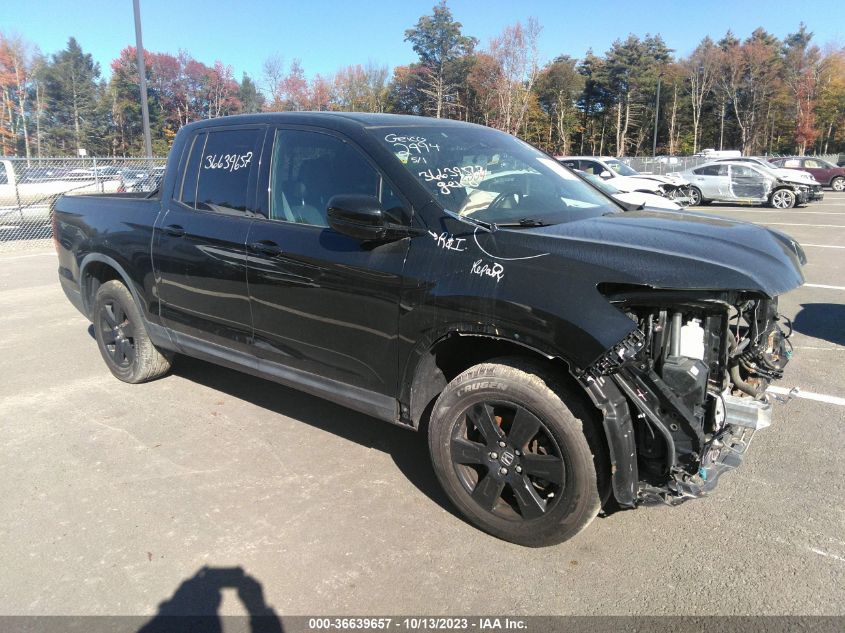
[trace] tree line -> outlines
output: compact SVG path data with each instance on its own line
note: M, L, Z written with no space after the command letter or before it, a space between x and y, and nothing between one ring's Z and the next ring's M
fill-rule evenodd
M403 33L419 60L393 69L374 63L345 65L332 74L307 76L300 60L274 56L264 61L261 77L235 79L231 67L218 60L209 66L182 50L177 54L144 51L154 153L164 156L180 126L192 121L234 114L268 111L333 110L401 113L460 119L502 129L548 151L567 154L651 155L656 127L657 154L691 154L705 147L742 150L746 154L845 152L845 48L819 47L803 24L782 40L760 27L743 40L730 31L718 40L705 37L687 57L677 57L658 34L617 39L601 56L589 50L580 60L564 54L543 65L538 56L538 41L543 29L535 17L510 25L485 45L466 33L443 0ZM63 50L45 56L20 35L0 34L0 154L33 157L77 154L80 148L98 156L136 156L144 152L136 48L129 46L112 62L109 80L73 36Z

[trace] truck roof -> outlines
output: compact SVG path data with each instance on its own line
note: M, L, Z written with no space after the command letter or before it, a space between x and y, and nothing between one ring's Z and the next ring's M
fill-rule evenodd
M339 127L395 127L428 126L433 125L455 127L484 127L475 124L447 119L438 119L420 116L378 113L348 112L303 111L301 112L288 112L247 114L222 117L194 122L184 127L192 129L247 124L269 124L292 123L308 125Z

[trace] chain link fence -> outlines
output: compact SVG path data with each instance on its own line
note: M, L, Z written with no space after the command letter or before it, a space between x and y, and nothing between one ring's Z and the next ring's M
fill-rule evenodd
M0 158L0 253L39 247L49 244L52 234L51 217L53 204L62 195L99 194L154 191L164 173L165 158L142 159L134 158L107 159L95 158L50 158L40 159Z

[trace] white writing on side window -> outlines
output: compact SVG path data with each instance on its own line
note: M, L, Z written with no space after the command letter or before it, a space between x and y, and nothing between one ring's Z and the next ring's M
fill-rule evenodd
M248 152L244 154L214 154L205 156L204 169L219 169L232 172L245 168L250 164L254 152Z

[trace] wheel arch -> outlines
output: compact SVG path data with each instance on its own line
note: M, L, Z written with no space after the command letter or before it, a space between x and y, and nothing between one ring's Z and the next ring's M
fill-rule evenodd
M571 363L563 356L547 353L516 340L485 333L452 331L418 347L410 357L416 360L407 364L400 390L400 406L404 422L418 429L430 412L436 399L450 381L471 366L505 356L522 358L550 370L562 381L578 387L577 392L583 395L585 401L596 409L596 421L601 425L600 437L609 460L612 494L622 507L633 507L636 503L638 476L636 448L633 424L626 399L611 381L593 381L583 382L573 376Z
M142 306L136 290L130 280L129 276L120 264L110 257L99 253L91 253L86 255L80 265L80 288L82 296L83 306L87 315L91 318L95 296L99 287L108 281L115 280L121 281L129 290L138 306Z
M166 328L150 322L147 307L141 296L137 287L132 281L130 276L122 265L110 256L100 253L90 253L83 258L79 268L79 283L83 309L89 320L93 320L93 314L94 298L99 287L108 281L115 280L120 281L127 287L141 314L143 324L154 344L169 349L176 349Z

